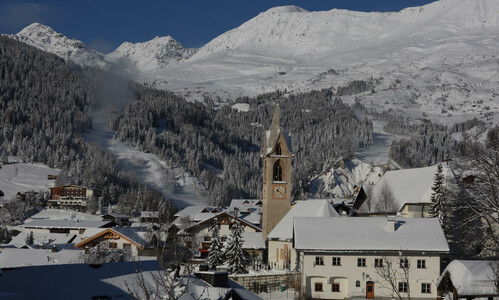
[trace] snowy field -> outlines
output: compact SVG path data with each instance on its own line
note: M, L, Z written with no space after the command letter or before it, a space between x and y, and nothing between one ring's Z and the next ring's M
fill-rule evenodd
M42 191L47 191L49 188L54 186L54 180L48 180L47 175L57 175L60 170L58 169L53 169L43 164L35 163L20 163L15 157L10 157L9 160L11 163L7 165L2 165L0 172L0 190L4 192L4 199L11 199L11 197L19 192L33 191L37 192Z
M179 210L190 205L202 205L207 204L207 194L202 185L196 178L178 170L173 170L167 167L166 164L155 155L150 153L146 153L132 147L126 145L115 138L115 133L105 127L105 122L97 115L94 120L94 129L88 132L84 136L86 141L94 143L101 147L102 149L111 153L117 158L121 169L133 173L141 183L159 191L168 199L174 202ZM167 175L173 171L174 181L168 180L171 176Z

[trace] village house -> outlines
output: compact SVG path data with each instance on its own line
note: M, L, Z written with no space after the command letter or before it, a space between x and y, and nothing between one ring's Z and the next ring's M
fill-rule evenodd
M114 221L98 221L58 220L34 220L30 222L23 225L25 232L30 232L31 231L35 233L50 233L73 234L80 234L84 233L86 229L91 228L105 228L110 227L114 225Z
M498 273L499 261L487 260L454 260L445 269L439 279L438 288L443 295L450 294L453 300L461 299L465 299L469 300L477 298L490 300L499 298L498 284L499 286L499 275Z
M130 217L127 215L115 213L109 213L102 216L102 218L103 221L111 221L120 226L130 226L131 224Z
M153 233L146 228L134 227L114 227L112 228L88 230L83 237L83 240L74 245L76 248L80 248L84 250L88 248L92 248L99 244L99 243L107 241L111 249L120 249L134 256L148 256L155 255L155 248L157 241L157 239Z
M388 212L394 214L399 211L403 217L414 218L429 217L428 209L431 204L432 187L434 182L434 178L437 171L437 164L430 167L407 169L387 171L375 186L372 191L372 195L377 196L384 187L388 187L393 194L395 207L393 211ZM453 178L452 170L447 165L443 165L444 182L449 179Z
M81 210L86 207L87 201L91 197L100 197L100 190L91 188L72 185L66 185L64 186L59 186L50 188L50 198L47 203L49 207L60 207L69 208L77 210Z
M411 299L437 299L437 282L441 264L440 260L441 256L449 253L449 248L443 232L437 219L429 218L394 218L365 217L367 218L294 218L294 246L298 254L298 265L302 275L302 288L308 298L321 299L342 299L356 297L371 299L393 299L396 292L388 287L389 280L393 282L397 290L404 296L410 295ZM389 269L392 276L385 277L380 274Z
M155 211L141 211L139 221L142 223L159 223L159 212Z
M293 221L295 217L318 217L323 218L340 217L328 200L307 200L305 201L297 201L291 209L274 228L267 237L268 245L268 263L271 267L279 269L287 269L294 270L297 268L296 263L296 252L293 246Z
M210 228L215 222L220 226L220 240L222 243L226 242L230 234L232 225L235 222L239 222L243 229L242 237L244 241L243 248L250 257L254 259L262 259L265 247L265 243L261 232L261 228L241 218L237 218L233 215L226 212L222 212L216 215L215 215L210 218L183 229L178 232L179 235L184 237L184 240L189 241L193 240L199 246L193 247L199 250L196 251L198 258L206 258L209 252L209 248L212 242Z

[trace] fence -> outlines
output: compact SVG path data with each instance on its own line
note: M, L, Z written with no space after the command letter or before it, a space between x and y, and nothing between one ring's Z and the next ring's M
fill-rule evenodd
M300 274L297 272L290 272L283 274L271 274L253 275L247 274L231 276L230 279L236 282L240 285L256 294L263 293L267 293L285 290L293 286L297 283L300 284Z

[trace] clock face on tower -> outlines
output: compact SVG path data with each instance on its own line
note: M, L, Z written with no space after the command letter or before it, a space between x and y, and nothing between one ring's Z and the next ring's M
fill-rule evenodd
M284 199L286 194L286 190L285 186L277 185L273 187L273 198L278 199Z

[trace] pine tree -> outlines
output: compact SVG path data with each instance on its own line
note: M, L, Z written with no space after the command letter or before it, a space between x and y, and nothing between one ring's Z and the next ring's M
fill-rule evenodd
M246 272L246 268L245 264L246 262L243 249L242 250L243 240L241 235L242 233L242 228L238 220L238 214L236 213L235 219L231 229L231 233L227 242L227 246L226 248L225 255L227 259L228 267L228 272L233 274L244 273Z
M208 262L209 266L213 269L216 269L217 266L222 264L223 262L223 247L220 242L220 236L219 234L220 228L216 218L215 218L214 222L210 229L211 235L211 244L209 250L208 258Z
M26 237L26 245L33 245L34 243L34 236L32 230Z
M429 211L430 217L437 218L442 226L444 221L445 216L444 211L444 188L443 184L444 182L444 178L442 165L440 162L437 166L437 171L434 178L434 182L432 188L431 201L431 205Z

